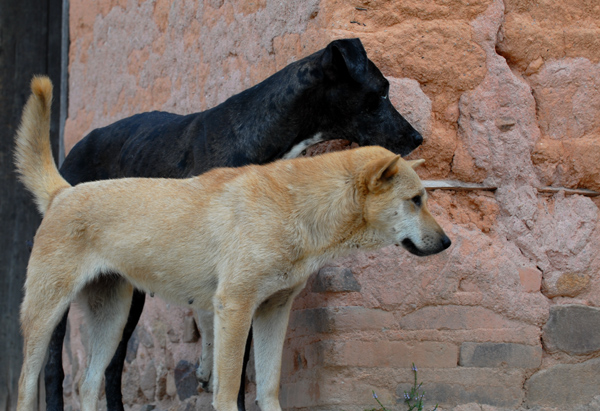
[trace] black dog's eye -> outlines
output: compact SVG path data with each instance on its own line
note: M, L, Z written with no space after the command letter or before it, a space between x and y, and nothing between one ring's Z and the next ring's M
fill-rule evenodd
M367 97L365 103L365 110L368 112L374 111L378 109L381 103L381 97L380 97L375 93L370 93Z
M418 195L414 197L410 200L418 207L420 207L422 202L422 199L420 195Z

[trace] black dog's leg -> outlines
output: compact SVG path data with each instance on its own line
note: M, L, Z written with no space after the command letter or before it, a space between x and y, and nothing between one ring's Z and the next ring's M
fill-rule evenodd
M105 385L107 405L108 411L123 411L121 386L123 369L126 355L128 342L134 331L142 313L145 301L145 293L137 290L134 291L128 319L124 329L122 339L113 358L105 371Z
M46 411L63 411L64 407L63 392L63 387L64 373L62 361L62 353L63 343L66 331L67 319L69 310L68 308L61 321L55 329L52 335L48 350L49 354L45 369L46 406Z
M238 393L238 397L237 402L238 411L245 411L245 382L247 365L249 361L251 347L252 337L252 327L251 327L248 335L244 353L243 364L241 375L240 389Z

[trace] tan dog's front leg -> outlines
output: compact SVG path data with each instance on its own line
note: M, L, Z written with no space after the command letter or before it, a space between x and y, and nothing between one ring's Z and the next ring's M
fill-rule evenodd
M254 332L254 347L257 390L257 401L262 411L281 411L279 400L279 393L282 351L293 301L297 294L304 288L304 284L294 289L280 291L269 298L256 311L253 322Z
M215 324L214 328L215 336L213 381L214 389L213 406L218 411L237 411L237 397L240 386L244 349L248 333L251 325L252 317L255 307L254 301L247 296L242 292L224 296L217 293L214 304L215 314Z

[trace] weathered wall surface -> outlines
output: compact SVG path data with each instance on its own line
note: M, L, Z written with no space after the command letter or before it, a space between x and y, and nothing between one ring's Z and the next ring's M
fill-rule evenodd
M369 1L310 0L301 2L204 0L109 1L71 0L70 106L66 142L68 148L92 129L141 111L156 109L184 113L207 109L337 38L361 37L370 57L390 80L392 103L424 134L425 142L411 157L428 159L420 175L428 179L452 179L498 187L496 191L431 191L430 207L454 242L452 248L440 255L420 259L394 247L337 261L314 277L295 304L284 355L281 400L285 409L362 410L375 406L370 391L375 389L383 403L402 410L402 396L412 379L411 364L417 363L429 403L460 411L530 408L541 410L600 409L600 294L600 244L599 199L561 191L551 195L538 190L546 186L600 190L600 5L590 0L443 0ZM189 374L200 350L189 310L171 307L150 298L130 349L125 376L125 401L130 409L207 409L211 395L197 391ZM81 322L73 317L67 365L69 403L77 410L76 390L84 359L85 338L79 341Z

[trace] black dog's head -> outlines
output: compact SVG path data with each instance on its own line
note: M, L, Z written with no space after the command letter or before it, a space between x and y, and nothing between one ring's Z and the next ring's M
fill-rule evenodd
M372 61L368 59L364 47L359 39L345 39L331 42L326 48L317 53L318 61L313 61L323 70L318 74L325 86L321 88L322 95L315 100L322 104L320 111L320 127L324 139L341 138L355 142L362 146L369 145L378 145L403 156L408 154L422 143L423 138L398 112L389 100L389 83Z

